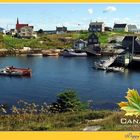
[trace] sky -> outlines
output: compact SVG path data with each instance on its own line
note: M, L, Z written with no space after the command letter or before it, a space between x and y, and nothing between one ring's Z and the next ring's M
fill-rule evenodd
M0 27L7 29L15 28L17 17L19 18L19 22L29 24L34 26L35 30L43 29L44 30L55 30L57 25L58 26L65 26L69 29L67 30L84 29L88 29L89 23L92 21L102 21L104 22L106 26L110 26L113 27L114 23L121 23L136 24L140 29L140 4L0 4Z

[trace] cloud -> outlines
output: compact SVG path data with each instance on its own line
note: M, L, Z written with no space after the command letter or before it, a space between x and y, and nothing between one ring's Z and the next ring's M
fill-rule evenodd
M109 7L105 7L107 8L102 11L106 13L107 12L114 12L118 9L116 7L112 6L107 6Z
M88 11L89 14L93 14L93 9L89 8Z

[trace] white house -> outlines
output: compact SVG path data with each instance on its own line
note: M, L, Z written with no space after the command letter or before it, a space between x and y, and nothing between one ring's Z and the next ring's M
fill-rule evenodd
M132 24L128 25L128 32L137 32L137 26L135 25L130 25Z

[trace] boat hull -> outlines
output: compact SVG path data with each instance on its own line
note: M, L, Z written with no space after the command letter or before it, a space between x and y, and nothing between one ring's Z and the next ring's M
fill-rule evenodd
M28 57L34 57L39 56L43 56L43 54L27 54Z
M124 68L120 67L108 67L106 70L106 72L124 72Z
M69 52L64 52L63 55L65 57L86 57L87 55L87 53L81 53Z
M25 69L20 68L10 67L5 67L7 68L0 69L0 75L7 76L31 76L32 71L30 70L32 69L27 69L23 68Z
M48 56L59 56L59 53L45 53L42 55L47 57Z

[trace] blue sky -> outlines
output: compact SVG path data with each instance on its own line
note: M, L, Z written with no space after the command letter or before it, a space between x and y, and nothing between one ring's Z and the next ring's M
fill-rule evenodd
M37 30L41 28L45 30L49 30L54 29L58 26L62 26L63 25L68 27L68 29L87 29L90 22L91 21L104 21L107 27L108 26L113 26L114 23L121 23L136 24L140 29L140 4L0 4L0 27L3 27L7 29L14 28L15 26L16 20L18 16L20 23L27 23L33 25L34 25L36 31ZM77 25L80 24L80 26Z

